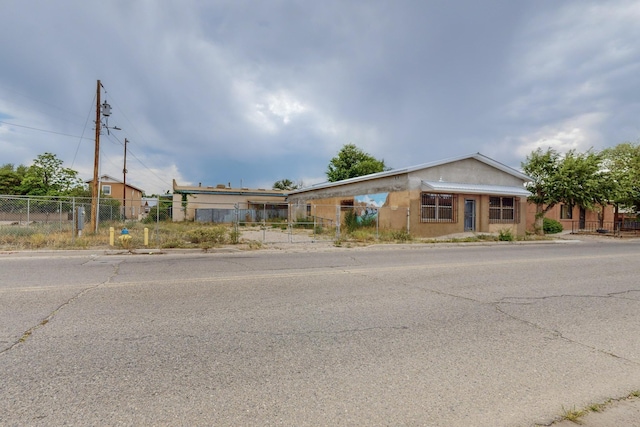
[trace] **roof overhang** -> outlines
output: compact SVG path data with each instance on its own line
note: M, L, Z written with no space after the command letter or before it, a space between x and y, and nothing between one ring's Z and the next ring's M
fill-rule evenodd
M287 196L293 196L303 193L316 190L329 188L381 178L405 174L425 169L427 169L467 159L474 159L524 181L531 181L532 179L523 173L479 153L461 156L399 169L395 169L343 180L334 182L327 182L316 184L289 192Z
M472 194L502 195L524 197L531 195L530 191L523 187L513 186L505 186L481 184L476 184L458 183L434 181L426 181L422 180L422 189L431 191L457 193Z

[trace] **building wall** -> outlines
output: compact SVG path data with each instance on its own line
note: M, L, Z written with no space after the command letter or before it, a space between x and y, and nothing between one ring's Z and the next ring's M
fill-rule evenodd
M523 186L522 179L504 172L489 165L474 159L466 159L412 172L410 174L410 189L421 188L421 180L430 181L441 181L455 183L467 183L502 186Z
M455 222L421 222L421 202L422 189L389 192L384 206L378 210L378 223L381 230L407 230L416 237L434 237L465 232L464 216L465 200L474 200L476 204L475 231L485 233L497 233L503 230L509 230L513 235L524 236L526 232L526 199L518 197L518 221L514 223L490 223L489 214L489 195L457 194L457 213ZM339 208L346 201L353 201L355 195L344 194L338 197L330 197L319 199L311 199L292 206L292 220L306 216L307 211L319 221L334 223L339 220L343 225L345 213L352 207ZM380 187L375 187L377 193L383 192Z
M185 194L186 200L186 209L183 203L183 194L177 193L173 193L173 221L193 221L195 218L195 213L196 209L234 209L237 204L244 208L249 202L254 203L265 203L269 204L276 203L285 203L285 195L261 195L258 190L244 193L240 192L227 194L208 194L204 193L194 194Z
M524 197L517 198L519 219L516 223L490 223L489 212L489 195L467 194L457 194L457 217L455 222L421 222L421 208L423 188L422 181L441 181L455 183L468 183L501 186L523 187L523 180L475 159L465 159L459 161L391 176L357 182L339 184L323 188L294 193L287 198L293 204L291 215L293 220L309 213L322 220L337 221L339 216L343 222L345 209L336 208L349 200L353 201L355 196L371 194L389 193L384 207L378 210L378 218L380 229L407 230L413 235L420 237L433 237L465 232L464 215L465 200L474 200L476 204L475 232L496 233L502 230L510 230L514 235L524 236L526 232L527 203Z
M585 210L585 220L587 228L595 228L596 223L602 219L605 228L610 227L611 229L615 218L615 207L612 205L608 205L603 208L599 206L592 210ZM561 212L563 204L557 204L546 213L544 217L560 222L564 230L569 231L579 229L580 213L580 207L574 206L572 210L572 219L561 219ZM536 205L532 203L527 203L527 230L533 232L535 229L534 225L535 221Z
M412 235L423 237L434 237L465 232L465 200L471 200L475 201L475 232L482 233L498 233L501 231L508 230L515 236L524 236L526 233L526 199L516 197L517 209L517 219L511 223L490 223L489 206L490 195L466 194L457 194L457 217L455 222L422 222L421 217L421 197L422 191L416 190L411 193L411 204L410 231Z
M142 192L127 185L127 190L124 204L126 209L125 215L126 219L139 219L143 212L142 207ZM119 201L122 209L124 193L123 192L124 184L115 182L101 182L100 194L104 194L104 186L111 186L111 193L108 197Z

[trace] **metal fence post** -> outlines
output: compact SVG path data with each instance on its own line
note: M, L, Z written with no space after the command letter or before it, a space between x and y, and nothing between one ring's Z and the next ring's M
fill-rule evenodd
M72 243L76 244L75 243L76 225L76 218L75 201L75 197L73 197L72 200Z
M160 211L160 199L158 196L156 199L156 218L155 229L156 245L159 246L159 231Z
M341 226L340 219L340 205L336 205L336 240L338 240L340 239L341 229L340 231Z

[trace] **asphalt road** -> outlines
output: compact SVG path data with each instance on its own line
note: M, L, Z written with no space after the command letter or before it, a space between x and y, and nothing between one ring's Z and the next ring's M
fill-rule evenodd
M416 245L311 251L263 251L228 253L169 253L161 255L110 255L86 252L0 253L0 426L96 425L210 426L529 426L552 423L566 410L625 396L640 388L640 294L639 268L640 242L615 240L548 244Z

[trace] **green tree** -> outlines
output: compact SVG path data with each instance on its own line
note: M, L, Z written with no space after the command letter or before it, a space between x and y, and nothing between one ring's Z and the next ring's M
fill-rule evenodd
M21 190L21 183L26 173L27 167L23 165L16 167L12 164L5 164L0 167L0 194L15 195L19 195L23 194Z
M636 212L640 209L640 144L626 142L602 151L604 168L610 176L614 194L612 200L616 209L616 215L620 207L632 209Z
M272 188L278 190L293 190L297 189L301 187L300 185L288 179L284 179L277 181L273 184Z
M573 149L563 156L554 149L548 148L545 152L540 148L530 154L522 164L523 171L534 180L528 186L531 195L527 199L536 205L535 223L534 227L537 234L544 234L543 222L545 214L558 203L564 203L570 206L578 206L588 209L592 209L597 205L606 205L613 195L613 188L610 175L602 170L602 155L590 151L583 153L576 153Z
M78 176L78 172L69 168L64 168L62 160L58 159L55 154L47 152L38 156L27 170L21 183L21 187L24 194L38 196L66 196L75 192L84 187L84 184Z
M391 169L385 166L384 160L379 160L360 149L353 144L347 144L342 147L337 156L331 159L326 172L327 177L329 182L333 182L384 171Z

